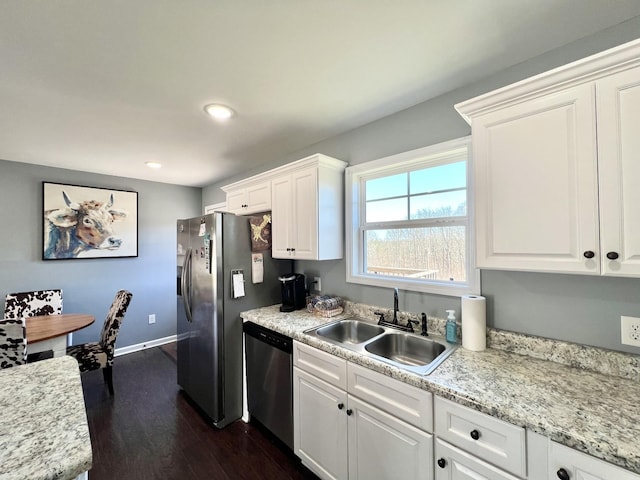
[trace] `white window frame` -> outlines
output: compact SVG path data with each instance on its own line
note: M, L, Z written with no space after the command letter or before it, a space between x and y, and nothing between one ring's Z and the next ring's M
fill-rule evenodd
M461 138L401 153L349 167L345 170L345 196L346 266L346 282L351 283L400 289L449 296L460 296L480 293L480 271L476 268L475 257L474 210L472 177L471 136ZM364 272L364 234L362 229L364 206L363 180L405 172L418 166L426 168L449 162L452 156L460 156L464 154L467 160L467 283L453 283L423 279L411 279L400 277L384 277Z

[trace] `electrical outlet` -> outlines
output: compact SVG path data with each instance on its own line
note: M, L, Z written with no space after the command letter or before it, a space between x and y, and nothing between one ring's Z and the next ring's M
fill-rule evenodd
M640 347L640 318L634 317L625 316L621 316L621 343L625 345L637 346Z
M156 322L156 315L154 314L150 314L148 317L148 323L151 324L155 324Z
M320 292L321 290L321 277L314 277L314 290Z

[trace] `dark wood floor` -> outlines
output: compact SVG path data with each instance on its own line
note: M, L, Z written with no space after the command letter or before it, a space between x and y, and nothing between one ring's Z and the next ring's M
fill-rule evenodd
M221 430L216 429L199 414L176 384L176 366L171 357L159 348L152 348L144 351L117 357L114 368L115 397L110 398L100 372L83 373L82 379L93 450L93 467L90 473L91 480L118 479L318 479L302 465L297 458L261 427L238 421Z

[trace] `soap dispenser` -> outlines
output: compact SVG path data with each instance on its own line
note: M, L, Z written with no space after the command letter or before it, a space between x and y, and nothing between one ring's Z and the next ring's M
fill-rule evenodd
M446 334L446 341L450 343L457 343L457 327L456 323L455 310L446 310L448 315L445 328Z

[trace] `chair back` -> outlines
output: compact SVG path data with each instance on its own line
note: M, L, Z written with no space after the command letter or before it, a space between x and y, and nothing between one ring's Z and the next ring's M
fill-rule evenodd
M112 365L115 348L115 344L121 323L124 318L127 309L133 296L131 292L125 290L121 290L117 292L104 323L100 339L100 344L107 354L108 363Z
M26 324L24 318L14 319L5 319L0 319L0 368L7 368L24 364L26 363Z
M12 293L6 295L4 317L10 319L16 319L42 315L61 314L63 306L62 293L62 289L56 289L52 290L46 290Z

